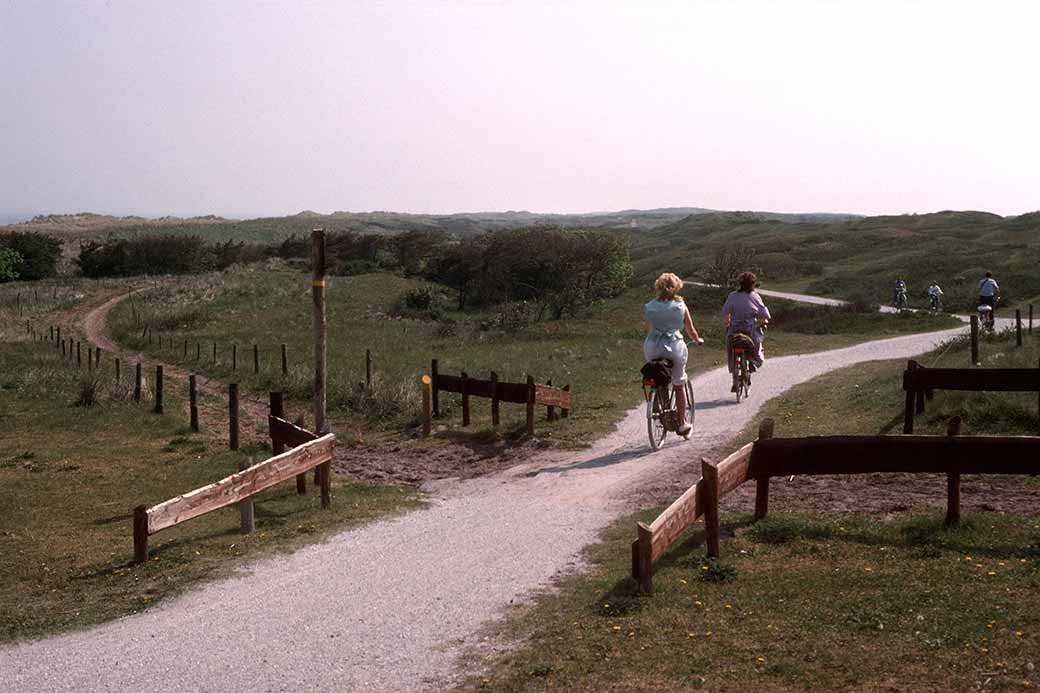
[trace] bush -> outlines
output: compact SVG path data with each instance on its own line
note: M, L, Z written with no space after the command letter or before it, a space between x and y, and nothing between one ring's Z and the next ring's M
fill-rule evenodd
M406 292L399 297L391 311L393 315L403 317L430 320L437 320L442 317L444 309L442 296L431 286L420 286Z
M23 263L23 259L20 253L10 248L4 247L0 247L0 282L7 282L15 280L19 277L19 270Z
M83 407L91 407L95 405L99 402L99 397L100 385L98 380L93 378L84 378L80 383L78 399L74 402L74 406Z
M182 274L203 272L217 267L219 259L234 261L240 251L232 244L219 245L209 244L200 236L166 236L144 236L132 239L120 238L110 238L104 241L88 241L81 244L79 256L76 261L83 275L89 277L132 276L146 274Z
M57 264L61 255L62 242L56 239L34 233L12 231L0 237L0 248L5 248L15 252L21 257L21 262L17 270L20 278L24 280L37 280L56 275Z

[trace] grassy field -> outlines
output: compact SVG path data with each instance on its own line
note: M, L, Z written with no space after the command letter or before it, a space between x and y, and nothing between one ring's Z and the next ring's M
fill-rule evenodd
M642 364L642 305L649 297L648 292L634 289L592 310L582 319L530 322L510 329L495 312L458 312L446 307L439 321L396 316L394 307L405 292L423 284L386 273L331 279L329 289L330 403L341 427L413 431L419 420L419 380L437 357L441 373L487 378L494 369L502 381L523 382L528 372L538 381L572 385L577 404L571 418L551 424L538 420L536 435L545 444L582 445L609 428L641 398L638 370ZM110 319L115 337L126 346L225 380L236 379L256 393L279 388L298 400L310 396L310 288L308 275L290 270L250 268L245 270L173 280L117 306ZM779 300L773 303L776 329L770 332L767 350L774 355L826 349L891 334L939 329L957 324L951 318L912 314L894 316L798 306ZM707 347L691 350L690 373L723 364L722 329L717 313L723 297L710 290L691 287L684 291ZM501 437L512 438L520 435L524 407L505 405ZM491 437L489 402L475 400L473 432L482 438ZM364 380L364 350L372 349L376 378L371 392L357 385ZM445 398L443 426L457 426L460 402L458 396ZM286 343L290 375L281 375L279 348ZM253 343L261 350L261 374L253 375ZM231 371L232 344L237 344L237 371ZM145 325L152 327L152 343L142 336ZM184 358L184 340L188 340L188 358ZM213 361L213 343L217 344L217 360Z
M216 480L236 470L241 459L266 459L270 451L257 445L234 453L189 430L176 417L152 415L148 406L127 401L128 390L104 379L91 387L76 368L60 364L53 349L36 343L0 342L0 508L0 642L39 637L49 633L83 627L142 610L199 582L247 569L250 562L272 552L289 551L345 528L417 506L416 492L407 488L344 483L334 479L332 510L322 511L315 495L297 496L291 484L283 484L256 497L256 533L240 535L236 508L217 511L153 536L149 563L132 567L131 509L138 504L153 504ZM85 390L99 400L92 406L77 406ZM182 403L170 391L166 411L177 410Z
M618 520L587 553L588 568L563 580L529 606L519 606L495 632L508 642L524 642L515 651L492 659L474 654L466 688L502 691L727 690L1023 690L1040 684L1040 613L1040 514L1035 503L1040 481L1007 477L1004 491L1016 490L1021 506L1001 513L973 506L956 528L944 527L941 511L900 512L912 491L903 481L890 486L891 475L874 475L875 479L828 492L870 495L884 491L894 501L884 513L815 511L810 485L785 493L794 512L772 512L766 520L752 525L749 514L723 512L723 560L705 562L702 530L696 527L655 564L654 596L639 595L630 576L630 546L636 520L651 522L663 506ZM822 376L768 403L761 414L777 419L777 435L889 433L901 420L901 360L861 365ZM1036 394L938 392L920 422L922 432L940 433L949 415L963 415L966 433L1037 433ZM1028 340L1021 350L1005 334L983 342L984 365L1036 367L1040 336ZM927 365L967 365L968 358L960 343L919 359ZM998 502L1001 486L967 476L964 481L986 501ZM743 436L752 438L757 422ZM865 505L851 497L852 508Z

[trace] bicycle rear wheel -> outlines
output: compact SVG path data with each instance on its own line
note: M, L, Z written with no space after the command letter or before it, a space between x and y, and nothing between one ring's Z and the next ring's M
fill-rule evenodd
M736 400L738 404L741 400L744 393L744 386L746 371L745 361L742 356L738 356L735 365L735 369L734 376L736 380Z
M655 451L659 449L662 444L667 432L663 415L663 410L667 408L668 403L660 397L660 389L655 387L650 393L650 397L647 402L647 408L646 412L648 435L651 449Z

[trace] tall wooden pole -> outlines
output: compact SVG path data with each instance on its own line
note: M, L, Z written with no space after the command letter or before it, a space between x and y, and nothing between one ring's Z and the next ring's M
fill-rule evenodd
M315 432L320 436L330 433L326 417L327 345L326 285L325 280L326 258L326 237L324 227L312 230L312 264L313 274L312 281L314 348L315 361L314 402ZM330 506L330 463L324 463L320 467L321 504L324 509Z

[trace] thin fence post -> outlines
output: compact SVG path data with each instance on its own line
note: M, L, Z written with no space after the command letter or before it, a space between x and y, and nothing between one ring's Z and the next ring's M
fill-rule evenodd
M1015 312L1016 330L1016 346L1021 347L1023 342L1022 341L1022 325L1021 310L1016 308Z
M61 343L62 354L64 355L65 352L64 345L61 334L61 328L59 325L56 329L56 337L57 341Z
M119 357L115 357L115 379L117 383L121 381L121 361Z
M133 521L134 557L134 563L140 564L147 561L148 553L148 527L147 506L140 505L134 508Z
M164 414L163 391L163 365L156 365L155 388L155 400L154 413L159 414Z
M717 467L706 459L702 458L702 477L701 481L704 485L703 497L705 502L704 515L707 550L709 558L718 558L720 554L720 529L718 487L718 472Z
M76 342L76 359L77 367L82 367L81 350L81 343L78 339Z
M191 430L195 432L199 432L199 422L197 400L197 386L195 374L189 374L189 403L190 425Z
M237 371L237 344L232 344L232 372Z
M92 373L94 364L93 347L88 345L87 353L87 357L88 373Z
M500 424L500 405L498 389L499 382L497 373L492 370L490 375L491 387L491 400L492 398L491 408L492 426L497 428Z
M327 351L328 328L327 323L325 272L326 268L326 237L324 228L312 229L312 293L313 305L314 377L313 400L316 432L319 437L329 433L329 428L326 418ZM316 471L320 470L321 508L328 508L331 504L331 462L320 464Z
M556 421L556 415L555 408L552 404L546 406L546 415L547 421ZM548 379L546 382L546 385L552 387L552 379Z
M947 511L945 522L948 525L956 524L960 518L960 474L957 472L947 472ZM952 437L959 435L962 421L960 416L954 416L948 422L946 435Z
M637 525L637 540L633 547L633 567L640 591L647 594L652 593L652 545L653 535L651 527L640 521Z
M230 383L228 387L229 401L229 449L235 450L239 449L239 389L237 383Z
M917 367L917 363L913 360L909 360L903 375L903 387L905 391L904 423L903 430L903 434L912 434L914 423L915 395L913 377L913 372Z
M440 416L438 380L438 359L432 359L431 364L432 414L435 418Z
M534 378L528 374L526 381L527 389L526 416L526 431L529 436L534 436L534 420L535 398L535 387Z
M259 355L258 344L254 343L253 348L254 374L259 374L260 370L259 361Z
M60 340L60 344L61 356L63 360L66 358L66 345L64 340Z
M765 518L768 512L768 504L770 477L765 476L756 478L756 493L754 517L756 521ZM766 440L772 438L774 434L775 424L773 418L765 418L760 423L758 435L758 440Z
M136 365L135 382L133 398L135 402L139 402L141 400L142 392L142 366L139 361Z
M196 362L200 361L201 357L201 345L197 341L196 346L196 353L195 360Z
M287 353L287 346L284 342L281 345L281 367L283 376L288 376Z
M569 417L570 409L571 408L561 407L561 417L565 419ZM571 385L569 383L562 388L564 392L570 393L571 389Z
M372 365L371 350L366 348L365 355L365 365L366 383L366 387L370 390L372 386Z
M187 359L188 353L188 340L184 338L183 342L182 357L183 359Z
M253 496L250 496L239 502L241 526L242 533L251 533L255 530ZM240 472L250 468L253 464L253 458L251 457L247 460L239 460L238 469Z
M977 315L970 315L970 331L971 353L971 362L974 367L980 365L979 358L979 323Z
M432 385L432 378L428 375L422 375L422 428L424 437L431 435L432 427L431 397Z
M55 333L54 327L52 324L49 328L49 341L53 342L54 341ZM1031 330L1031 321L1030 323L1030 332ZM1031 316L1031 310L1030 312L1030 318Z
M462 424L464 428L470 424L470 407L469 384L468 377L465 371L461 372L462 418Z
M101 347L97 346L94 351L95 357L95 366L100 368L100 364L102 349Z
M1033 304L1030 303L1028 307L1028 333L1032 335L1033 329Z
M217 343L214 341L212 345L212 362L215 364L217 360Z

